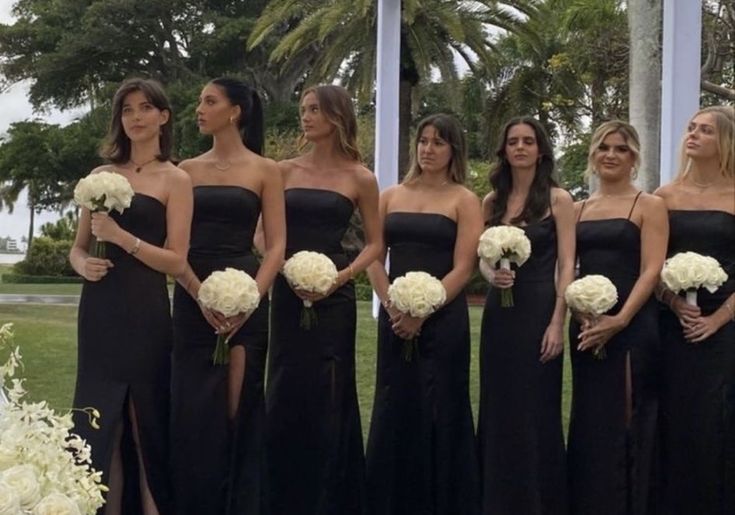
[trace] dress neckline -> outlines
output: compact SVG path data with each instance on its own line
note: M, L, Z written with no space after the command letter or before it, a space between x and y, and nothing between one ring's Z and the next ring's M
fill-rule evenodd
M441 213L429 212L419 212L403 211L397 210L386 213L386 217L392 215L396 214L413 215L417 215L436 216L447 220L451 222L455 225L457 225L457 221L446 215Z
M613 217L611 218L604 218L594 219L580 220L576 223L580 224L583 223L595 222L618 221L622 221L626 222L631 225L640 232L640 227L636 223L631 220L627 218L619 217Z
M201 184L199 185L195 185L194 188L231 188L238 189L251 194L260 200L260 196L256 192L249 188L239 185L215 184Z
M334 194L350 203L354 207L354 203L352 199L346 195L338 191L324 188L295 187L292 187L284 189L284 193L294 190L301 190L319 192L323 192L330 193Z

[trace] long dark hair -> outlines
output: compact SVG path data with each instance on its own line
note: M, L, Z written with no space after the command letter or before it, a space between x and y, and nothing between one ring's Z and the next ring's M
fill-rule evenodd
M411 161L409 170L402 182L407 183L418 179L422 172L421 168L418 162L417 149L423 130L428 126L434 127L439 136L452 147L452 156L449 165L449 178L453 183L464 184L467 171L467 146L463 130L458 120L451 115L439 113L428 117L422 120L417 127L411 151Z
M132 78L123 82L114 95L112 105L112 115L106 137L100 152L100 156L116 164L122 164L128 162L131 156L131 142L124 130L122 123L122 111L125 98L132 92L141 91L149 102L161 111L168 111L169 115L167 122L160 127L159 143L160 151L156 158L161 162L170 160L173 146L173 115L170 102L161 84L153 79Z
M238 79L227 77L213 79L210 83L219 86L231 103L241 108L241 113L238 119L238 129L242 140L246 147L259 155L263 155L264 133L264 127L262 103L257 91Z
M510 221L512 224L531 223L543 218L550 206L550 192L552 187L556 187L557 183L553 176L554 166L553 149L548 136L542 125L535 119L531 117L517 117L508 121L503 130L496 152L498 159L491 169L489 177L490 184L495 193L494 205L490 225L500 224L506 213L508 198L512 189L512 178L511 167L505 152L508 133L513 126L523 124L530 126L534 131L539 152L539 160L531 186L522 212Z

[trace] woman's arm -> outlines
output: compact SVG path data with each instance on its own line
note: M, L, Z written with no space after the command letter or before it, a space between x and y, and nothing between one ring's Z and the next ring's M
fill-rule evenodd
M78 224L75 240L70 250L69 257L70 263L73 269L81 276L87 280L95 282L101 280L107 273L109 268L114 266L110 260L106 259L96 258L89 255L88 251L91 241L91 216L88 209L82 208Z
M557 241L557 248L556 301L554 311L542 341L540 361L545 362L558 356L563 351L563 327L566 315L566 303L564 299L564 291L574 278L575 250L575 224L573 200L569 193L559 188L554 188L552 192L553 214L555 221Z
M482 211L479 200L472 191L466 190L463 194L457 209L457 236L454 250L453 269L441 279L446 290L447 298L446 303L452 301L463 289L471 277L477 263L477 248L480 235L483 229Z
M376 260L367 267L366 271L373 289L384 307L388 306L389 300L387 291L390 284L388 276L385 269L385 262L387 253L387 249L383 240L383 246ZM379 222L382 229L384 227L385 219L393 188L389 188L381 193L379 199Z
M286 243L285 203L282 177L278 167L268 160L263 174L264 178L262 192L262 213L258 225L261 230L260 242L262 247L261 251L264 257L255 279L257 283L261 296L266 295L274 280L283 265Z

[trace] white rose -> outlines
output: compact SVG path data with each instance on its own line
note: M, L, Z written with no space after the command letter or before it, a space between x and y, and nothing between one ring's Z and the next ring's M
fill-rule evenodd
M18 496L14 489L2 480L0 480L0 515L23 515L20 506L20 501Z
M607 312L617 303L618 297L617 290L614 284L605 276L592 274L576 280L569 284L565 291L565 299L570 308L576 311L593 315L600 315Z
M79 508L76 503L75 503L65 495L58 493L52 493L41 500L35 507L32 512L32 515L81 515Z
M716 290L729 278L715 258L692 252L681 252L666 260L665 264L661 272L661 279L668 288L677 293L684 290L695 290L703 287L712 293Z
M207 308L218 312L228 317L243 313L250 313L256 309L260 301L260 294L255 280L243 271L229 267L222 271L215 271L202 282L198 295L199 301Z
M324 294L328 292L336 282L338 274L336 267L332 261L325 255L317 252L307 251L301 251L296 253L285 262L283 269L283 274L293 287L307 291Z
M37 504L41 497L40 487L35 470L31 465L24 464L15 466L6 470L2 474L2 478L4 482L14 489L18 496L22 508L28 510Z
M482 233L478 245L478 256L492 266L496 266L498 262L501 258L506 258L520 266L524 264L530 256L531 252L531 244L523 229L513 226L500 225L489 228Z
M425 272L409 272L403 276L396 278L389 287L388 294L392 304L402 313L408 313L412 316L423 318L431 314L446 301L446 292L441 282L436 278Z

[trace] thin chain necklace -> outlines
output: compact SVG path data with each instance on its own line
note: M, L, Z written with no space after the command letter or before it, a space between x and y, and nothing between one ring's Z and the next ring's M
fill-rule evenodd
M702 190L704 190L710 187L715 183L713 182L715 181L704 184L697 181L694 177L690 177L690 182L696 187Z
M215 160L214 165L215 168L220 171L224 171L228 170L231 166L232 164L230 161L226 160L223 161Z
M158 159L155 157L151 159L140 164L136 162L131 158L129 161L135 165L135 173L140 173L143 168L154 161Z

